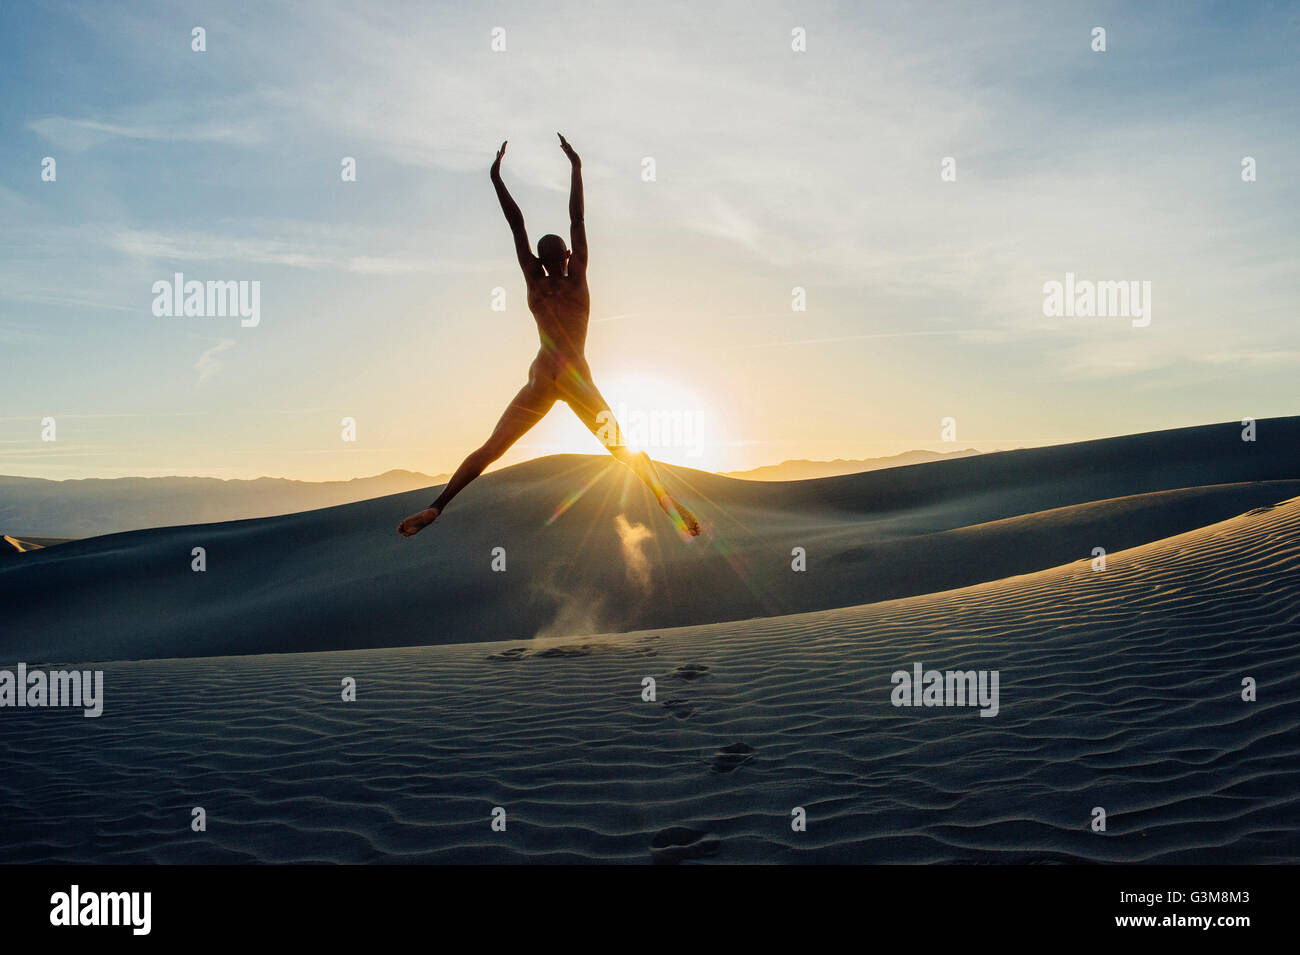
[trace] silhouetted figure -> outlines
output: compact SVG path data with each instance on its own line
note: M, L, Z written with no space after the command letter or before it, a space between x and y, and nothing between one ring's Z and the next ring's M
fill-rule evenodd
M594 382L584 353L589 315L590 297L586 278L588 258L580 158L561 134L560 145L571 163L570 225L572 253L559 235L547 234L537 242L537 256L532 255L522 214L500 177L500 166L507 146L504 141L491 168L491 178L513 235L517 257L527 283L528 303L539 330L540 349L530 368L528 383L519 391L485 443L466 458L430 507L403 520L397 529L405 536L412 536L434 521L450 501L547 414L556 401L564 401L618 460L629 466L654 494L663 509L681 529L694 536L701 531L696 517L667 493L647 453L626 448L618 425Z

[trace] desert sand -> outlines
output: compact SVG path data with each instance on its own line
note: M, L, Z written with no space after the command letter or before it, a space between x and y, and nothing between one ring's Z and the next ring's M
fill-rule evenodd
M407 541L392 526L427 494L406 494L289 517L127 533L19 555L0 564L4 658L37 663L105 662L105 715L85 720L78 710L8 710L0 715L0 850L8 861L661 862L1297 862L1298 746L1300 739L1300 420L1262 421L1253 446L1230 424L947 461L810 482L759 484L676 470L672 486L695 500L712 537L684 543L604 461L575 457L535 461L482 478L436 526ZM891 674L914 666L1000 672L1000 712L892 706ZM617 517L646 526L644 578L618 536ZM629 632L549 633L615 619ZM191 546L208 547L207 573L189 571ZM589 481L588 493L548 523L570 490ZM507 572L489 570L493 545L507 546ZM208 831L190 831L191 807L207 809ZM807 547L808 570L791 571L791 547ZM1096 806L1108 812L1107 832L1089 829ZM1242 679L1258 681L1258 700L1242 701ZM791 830L793 808L807 811L807 832ZM357 680L356 702L339 698L346 677ZM491 830L494 806L506 810L506 831ZM592 594L589 614L564 602ZM656 699L642 700L644 678L656 680ZM1106 569L1094 569L1095 546L1106 547Z
M977 455L980 451L968 448L954 451L940 452L921 450L908 451L884 457L861 459L835 459L830 461L801 459L786 460L779 464L762 466L742 471L718 472L725 476L752 481L788 481L812 479L904 466L953 458Z
M8 609L0 651L15 659L91 661L424 645L601 633L768 617L930 593L1036 571L1090 556L1096 546L1111 552L1149 543L1300 494L1300 417L1260 422L1258 442L1242 442L1235 423L972 457L812 481L746 482L681 468L666 469L669 487L694 507L707 528L704 538L684 543L642 487L609 456L557 455L487 474L432 526L411 540L394 533L398 520L430 501L434 488L273 518L137 531L75 541L0 562L0 604ZM791 572L794 547L806 549L807 572ZM505 572L493 571L494 549L505 548ZM195 547L203 548L206 571L192 571Z

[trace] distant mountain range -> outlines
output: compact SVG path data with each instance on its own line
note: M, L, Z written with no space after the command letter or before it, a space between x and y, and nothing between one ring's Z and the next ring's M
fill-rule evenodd
M340 505L443 484L450 475L431 475L405 470L391 470L379 475L346 481L312 482L267 477L250 480L230 480L206 477L176 477L57 480L0 476L0 532L17 541L40 546L51 538L82 538L146 528L209 523L273 516ZM1 540L0 552L18 553L19 545Z
M753 481L788 481L827 477L971 456L982 453L973 448L948 452L938 452L926 450L913 450L886 457L853 460L837 459L831 461L789 460L777 465L764 466L745 471L722 472L724 476Z

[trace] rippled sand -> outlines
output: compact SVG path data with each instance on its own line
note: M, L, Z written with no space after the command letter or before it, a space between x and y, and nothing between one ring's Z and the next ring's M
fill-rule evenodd
M1100 574L1085 561L960 589L840 609L675 629L573 639L106 664L105 716L86 720L76 711L8 710L0 714L0 853L6 862L647 862L696 858L726 862L1300 862L1300 498L1115 554ZM974 708L894 708L889 674L919 661L927 668L999 670L1001 713L982 719ZM1258 680L1258 703L1241 702L1242 677ZM1089 831L1094 806L1108 811L1108 832ZM340 702L340 680L357 679L357 702ZM190 831L193 806L207 810L207 832ZM807 832L791 831L791 808L807 809ZM657 680L657 701L640 699L646 676ZM490 828L493 807L506 810L506 831Z

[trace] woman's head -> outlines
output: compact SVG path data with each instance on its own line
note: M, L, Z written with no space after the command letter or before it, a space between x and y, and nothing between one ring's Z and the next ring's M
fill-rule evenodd
M549 275L563 274L565 264L570 254L565 241L560 236L553 234L543 235L538 241L537 246L538 257Z

